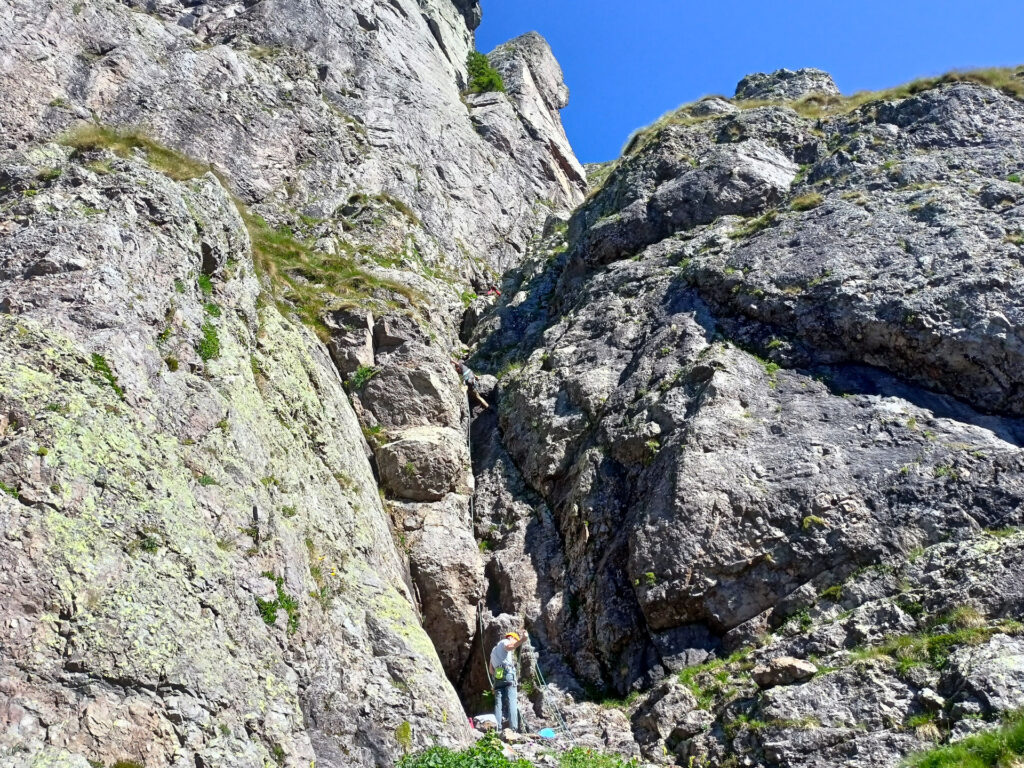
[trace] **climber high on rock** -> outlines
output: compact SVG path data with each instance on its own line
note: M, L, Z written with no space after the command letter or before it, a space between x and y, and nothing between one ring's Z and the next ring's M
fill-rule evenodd
M477 378L475 374L469 367L458 361L452 360L456 370L462 378L462 382L469 392L485 409L489 408L489 404L483 398L476 389L477 385Z
M524 629L521 636L515 632L508 632L491 651L489 662L489 669L494 679L495 715L498 732L502 731L504 724L504 713L508 714L509 726L514 732L519 730L518 698L517 689L518 681L514 651L529 640L528 634Z

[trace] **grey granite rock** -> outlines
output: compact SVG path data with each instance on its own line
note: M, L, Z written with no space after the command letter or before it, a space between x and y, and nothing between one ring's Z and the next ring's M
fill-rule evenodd
M746 76L738 83L735 93L735 98L745 100L784 101L794 101L813 94L836 95L840 93L831 76L823 70L811 68L803 68L798 70L780 69L770 73L756 73Z

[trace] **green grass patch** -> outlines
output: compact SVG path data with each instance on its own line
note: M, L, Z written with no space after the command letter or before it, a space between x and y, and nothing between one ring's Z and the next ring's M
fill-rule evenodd
M1015 623L1005 622L992 627L981 627L975 626L959 628L949 632L903 635L889 638L880 645L855 651L852 656L856 660L862 660L885 657L895 661L898 670L902 675L914 667L922 666L940 670L944 668L950 655L956 648L981 645L993 635L1000 632L1015 634L1021 630Z
M206 322L201 326L202 334L202 338L197 346L196 350L200 357L205 361L218 358L221 352L221 345L216 327L211 322Z
M794 199L791 203L790 207L792 211L800 212L813 209L821 205L824 201L824 197L819 193L814 192L802 195Z
M93 124L84 124L61 137L59 142L81 152L107 150L124 158L130 158L137 152L141 152L150 166L177 181L182 181L200 177L210 171L210 166L164 146L137 130L119 129Z
M108 362L103 355L93 353L91 356L92 367L115 392L121 400L125 400L125 391L119 384L115 375L112 371Z
M913 768L1010 768L1021 763L1024 758L1024 709L1005 716L1003 725L999 728L970 736L955 744L941 747L910 757L904 764Z
M738 691L737 685L742 682L739 678L744 677L753 665L746 660L752 649L742 649L723 659L715 659L700 665L684 668L677 673L677 680L694 695L699 709L710 710L717 701L731 699Z
M392 309L401 306L394 298L399 296L415 307L421 296L414 290L396 281L375 276L364 270L347 254L329 254L316 251L307 243L298 239L288 228L273 228L261 217L249 211L239 204L239 209L250 236L256 270L264 279L279 310L286 315L293 311L325 341L330 335L321 318L329 308L334 309L374 306Z
M772 210L767 212L761 216L751 220L746 224L730 233L731 239L743 239L748 238L770 227L776 222L778 215L776 211Z

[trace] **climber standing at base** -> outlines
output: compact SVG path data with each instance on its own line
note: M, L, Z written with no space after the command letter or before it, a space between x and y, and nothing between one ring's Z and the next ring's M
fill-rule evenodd
M458 361L453 360L452 362L460 376L464 385L472 396L486 409L490 406L478 392L476 388L477 384L477 377L469 367Z
M515 650L528 641L528 634L524 629L521 636L515 632L509 632L498 642L491 652L489 662L489 669L494 678L495 716L498 733L502 732L504 724L504 713L508 714L509 726L512 731L519 731L519 721L516 671Z

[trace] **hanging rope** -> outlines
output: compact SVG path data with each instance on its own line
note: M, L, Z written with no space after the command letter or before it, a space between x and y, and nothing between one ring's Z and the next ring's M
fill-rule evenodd
M481 651L486 675L492 691L494 691L494 683L490 673L488 654L488 650L485 645L485 638L483 630L482 613L482 600L478 602L477 611L477 620L478 636L480 640Z
M546 702L550 701L555 714L555 718L561 732L567 735L573 746L577 745L576 739L555 699L547 696L547 682L543 674L539 661L539 654L538 650L531 647L533 651L533 659L535 671L535 678L541 687L541 695L542 711Z

